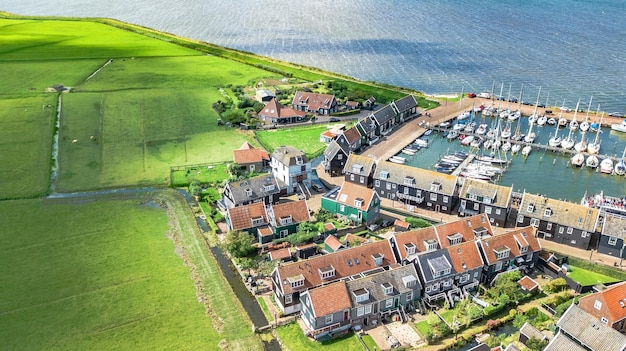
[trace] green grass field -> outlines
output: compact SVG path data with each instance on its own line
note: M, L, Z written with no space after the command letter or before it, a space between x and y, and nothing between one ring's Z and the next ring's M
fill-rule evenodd
M363 351L363 347L354 335L349 335L348 337L329 341L330 342L320 343L316 341L312 341L303 334L302 330L297 323L291 323L284 326L278 327L276 331L281 341L288 351L294 351L320 350L327 351Z
M259 141L270 154L278 147L288 145L292 146L300 150L304 151L308 158L313 158L322 154L327 146L319 140L321 133L328 129L326 124L318 124L304 127L292 128L284 128L271 130L257 131L256 136Z
M602 283L610 283L617 282L618 279L607 276L606 275L588 270L570 265L572 271L568 273L568 277L577 282L583 286L587 286Z
M0 224L3 228L0 239L2 249L0 279L3 287L0 291L0 337L3 349L20 350L181 350L215 349L222 338L236 349L255 349L250 326L245 324L228 286L220 283L220 278L206 276L216 282L207 287L216 297L215 305L227 305L229 316L224 315L220 335L198 299L190 275L172 241L167 237L168 217L162 208L145 203L146 197L129 199L88 198L47 200L21 200L0 202ZM241 348L233 346L242 342L246 345ZM213 269L219 276L219 269L213 265Z

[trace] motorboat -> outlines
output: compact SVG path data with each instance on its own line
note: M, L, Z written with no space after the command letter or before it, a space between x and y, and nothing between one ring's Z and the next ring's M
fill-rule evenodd
M463 111L458 117L457 115L457 120L463 120L469 118L471 116L471 112L469 111Z
M517 143L511 146L511 152L514 154L518 153L521 150L522 146L521 144Z
M481 123L475 131L476 134L479 135L483 135L487 132L488 126L488 125L483 123L482 125Z
M480 174L477 172L468 171L464 171L459 174L459 175L463 177L479 180L484 180L486 181L491 180L491 177L484 175Z
M584 155L581 153L576 153L571 159L571 164L577 167L581 167L583 164L585 160L585 159Z
M447 139L451 140L456 139L459 135L458 131L454 130L451 130L446 137Z
M472 122L466 124L465 129L464 127L464 132L469 133L475 132L474 131L476 127L476 122L472 121Z
M453 125L453 131L460 131L464 129L466 125L465 121L458 121L457 123Z
M461 142L462 145L467 146L471 144L474 139L474 136L472 135L467 135Z
M527 156L531 153L532 149L532 147L531 145L527 145L523 147L521 152L523 156Z
M483 138L479 137L475 137L473 140L470 144L471 147L479 148L483 142Z
M486 156L482 155L480 156L476 156L476 159L483 162L487 162L493 164L505 164L509 163L509 161L505 159L496 158L491 156Z
M427 139L421 139L419 138L415 140L415 144L420 147L423 148L424 148L428 147L428 143L429 144Z
M607 157L600 162L600 171L601 173L610 174L612 173L614 168L614 164L612 159Z
M405 164L406 162L406 158L399 156L393 156L388 160L391 162L399 164Z
M556 119L552 117L548 119L546 123L549 125L556 125L557 123Z
M600 124L596 122L592 122L590 125L590 131L593 132L597 131L600 126Z
M621 132L626 132L626 120L623 120L621 123L617 124L611 124L611 130L613 130Z
M537 117L537 125L541 126L545 125L548 121L548 118L544 115Z
M425 131L424 134L426 136L427 136L431 135L433 131L432 129L429 129Z
M594 169L598 167L599 163L598 157L594 155L590 155L586 160L585 163L588 168L594 168Z

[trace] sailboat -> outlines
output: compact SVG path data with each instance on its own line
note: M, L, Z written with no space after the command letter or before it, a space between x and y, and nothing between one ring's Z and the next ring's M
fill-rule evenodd
M531 145L527 145L522 148L522 155L524 156L528 156L532 150L532 146Z
M568 121L567 120L566 118L562 117L562 113L565 109L566 111L565 105L565 101L564 99L562 107L560 109L560 113L558 121L558 126L560 127L564 127L566 126Z
M518 100L519 105L518 109L510 113L508 117L510 120L514 121L520 118L521 116L521 109L523 94L523 90L524 86L523 84L521 85L520 96Z
M510 142L508 141L507 141L502 145L501 149L502 151L507 152L511 149L512 146Z
M626 159L625 161L626 155L626 149L625 147L621 160L616 163L614 167L614 173L618 175L622 175L626 174Z
M590 168L597 168L599 164L599 162L598 157L594 155L590 155L586 160L585 162L587 167Z
M613 160L611 158L607 157L600 162L600 171L601 173L610 174L613 172L614 166Z
M596 132L596 136L595 139L593 143L589 143L587 147L587 152L591 154L598 154L600 149L600 142L599 137L601 130L600 126L599 126ZM601 125L603 119L604 113L604 111L601 116L600 124Z
M546 124L548 120L547 116L543 115L537 118L537 125L542 126Z
M583 154L581 153L576 153L571 159L571 164L577 167L581 167L585 160L585 158Z
M559 146L561 142L561 138L558 135L559 127L558 129L558 125L555 130L555 133L553 137L549 139L549 142L548 142L551 147L557 147ZM562 112L561 110L560 116L562 116Z
M510 138L512 133L511 130L511 125L510 120L507 120L507 121L504 128L501 133L501 137L505 139L506 139Z
M537 119L537 115L538 103L541 91L541 87L540 85L538 96L536 101L535 108L533 113L529 119L529 123L530 123L528 132L524 138L524 141L528 143L533 143L536 137L536 133L532 132L535 120ZM534 115L535 119L531 119Z
M579 125L578 121L576 119L577 114L580 101L580 97L578 100L574 114L573 120L571 121L569 125L571 130L575 130L578 129Z
M519 152L521 150L522 146L522 144L518 143L511 145L511 153L515 154Z
M590 126L588 119L593 96L591 96L587 111L586 116L584 121L580 123L579 127L580 131L584 133L585 132L589 130Z
M567 137L561 141L561 147L565 149L570 149L574 146L575 142L573 138L572 137L572 133L575 129L576 128L572 128L572 125L575 121L577 126L576 117L580 101L580 99L579 99L576 106L576 110L574 113L573 121L570 124L570 130Z

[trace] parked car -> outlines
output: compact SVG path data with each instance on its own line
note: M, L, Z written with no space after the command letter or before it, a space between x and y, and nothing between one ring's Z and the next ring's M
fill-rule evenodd
M518 99L513 97L510 97L508 100L508 102L517 103L518 101Z
M368 226L367 225L368 230L369 230L373 232L377 230L378 228L379 230L379 225L377 224L372 224Z
M318 192L322 192L324 191L323 187L319 184L315 182L312 182L311 184L311 188Z
M619 112L611 112L613 113L609 113L608 116L614 117L618 117L623 118L624 116L624 114Z
M470 98L475 98L476 96L476 94L472 92L471 92L466 95Z
M393 221L389 220L383 220L382 224L381 222L381 227L384 228L391 226L393 223Z
M488 92L482 92L476 95L478 96L476 97L489 99L491 98L491 94Z

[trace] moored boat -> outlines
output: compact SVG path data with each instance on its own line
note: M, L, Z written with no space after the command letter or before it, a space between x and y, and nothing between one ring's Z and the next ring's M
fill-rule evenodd
M598 167L599 163L598 157L594 155L589 155L591 156L588 156L585 162L585 163L588 168L592 168L594 169Z
M576 153L571 159L571 163L573 166L580 167L582 166L585 160L585 158L583 154L581 153Z
M617 131L622 132L626 132L626 120L623 120L622 123L616 124L611 124L611 129Z
M523 156L527 156L531 153L532 149L532 147L531 145L527 145L522 148L522 154Z
M614 165L612 159L607 157L600 162L600 171L601 173L610 174L613 172Z
M521 149L522 148L521 144L517 143L511 146L511 152L514 154L518 153Z
M395 163L402 164L406 163L406 158L398 156L393 156L388 160L391 162Z
M537 125L541 126L545 125L548 121L548 118L544 115L537 117Z

